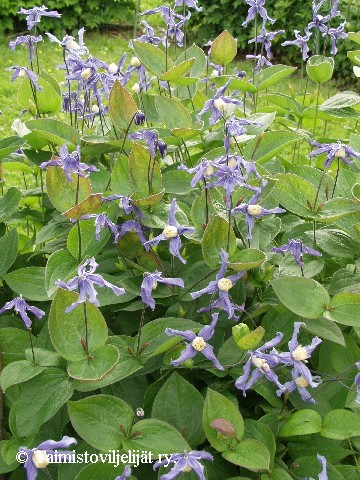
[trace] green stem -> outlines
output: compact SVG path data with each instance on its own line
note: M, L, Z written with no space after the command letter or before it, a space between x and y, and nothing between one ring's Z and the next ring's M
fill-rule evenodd
M28 330L29 334L30 344L32 352L33 364L34 368L36 364L36 363L34 351L32 337L32 335L31 330L32 332L31 326Z
M145 310L146 306L144 304L142 311L139 328L138 335L137 348L136 355L139 355L140 345L142 328L144 324L145 316Z
M336 175L334 183L334 185L331 198L333 198L335 193L335 191L337 184L339 174L340 164L340 158L338 158L337 169Z
M86 300L83 304L84 317L85 323L85 347L86 355L89 356L88 337L88 322L87 311Z
M316 102L316 106L314 122L313 135L315 135L316 129L317 118L318 112L319 101L320 87L320 83L318 83L317 94Z

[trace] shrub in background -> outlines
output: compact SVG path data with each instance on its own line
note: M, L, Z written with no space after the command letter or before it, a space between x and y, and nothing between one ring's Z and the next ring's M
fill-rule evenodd
M190 21L192 35L198 44L205 43L210 39L214 38L225 29L232 33L238 40L239 54L244 56L252 52L253 48L247 44L248 39L254 37L254 25L249 25L248 28L244 28L240 19L245 19L248 6L244 0L202 0L198 3L203 6L205 15L193 17ZM276 38L272 45L272 54L278 59L285 62L290 61L300 66L301 58L294 55L296 47L290 48L280 47L283 41L293 36L293 31L298 30L302 31L311 19L311 12L310 3L301 5L297 0L268 0L266 4L270 17L276 18L276 23L267 29L271 31L285 30L285 35ZM351 67L351 63L347 58L347 50L353 46L349 40L339 44L339 51L336 58L335 75L339 84L348 84L351 80L346 70ZM353 0L341 0L340 7L343 17L347 19L346 31L357 31L360 19L359 8Z
M51 10L61 10L62 14L61 22L56 22L56 19L44 17L41 26L44 31L48 30L61 34L64 30L70 31L86 24L87 30L96 29L102 26L115 25L132 25L134 17L135 7L133 0L93 0L74 2L71 0L46 0L38 3L43 4ZM21 5L23 8L32 8L35 3L31 0L25 0L19 4L19 2L4 0L0 0L1 19L0 20L0 37L3 35L12 31L20 31L24 30L23 18L17 14Z

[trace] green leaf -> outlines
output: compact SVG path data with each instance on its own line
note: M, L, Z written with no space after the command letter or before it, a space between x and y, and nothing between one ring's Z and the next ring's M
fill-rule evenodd
M34 352L36 366L47 367L58 367L60 368L64 366L65 362L64 360L57 352L43 348L34 347L33 349L29 348L25 349L25 356L28 362L33 362L33 356L32 352Z
M231 423L234 428L235 428L238 441L242 439L244 432L244 424L242 416L238 408L234 404L233 402L221 394L208 388L203 413L203 426L206 437L212 446L218 451L223 452L227 450L237 442L236 438L226 438L220 435L211 425L212 421L218 419L224 419Z
M278 181L275 188L272 193L275 199L286 209L299 216L306 217L310 216L312 212L309 207L309 202L312 206L315 200L316 190L311 183L298 176L288 173L286 174L281 174L277 175Z
M162 96L155 96L155 102L156 108L161 122L165 124L169 129L176 128L190 128L192 125L192 121L189 113L185 107L177 100L173 98Z
M72 255L69 254L67 250L59 250L50 255L48 259L45 272L45 287L47 291L49 297L53 295L57 291L59 287L55 284L58 280L67 281L75 275L78 264Z
M26 122L26 127L31 130L34 134L42 140L44 140L48 143L53 143L56 145L60 146L65 143L69 143L75 147L80 144L80 135L78 131L69 125L63 122L57 120L47 119L37 119Z
M114 336L109 338L107 343L116 347L120 353L120 358L114 369L101 380L89 382L83 382L75 380L74 387L78 390L84 392L90 391L107 386L126 378L142 368L143 364L133 355L129 352L128 348L129 346L133 347L133 339L123 336Z
M266 255L259 250L250 248L239 251L232 255L228 262L228 267L234 270L239 271L246 270L260 266L266 259Z
M174 372L160 389L154 401L151 414L151 417L167 422L181 432L190 445L194 447L204 442L205 436L202 426L202 412L204 404L203 397L196 388L180 376L178 373Z
M325 83L330 80L333 74L334 66L334 59L331 57L325 57L322 55L314 55L308 59L306 66L306 71L309 78L315 82L320 84Z
M202 49L195 44L192 44L186 51L181 53L177 60L175 64L177 65L183 62L187 59L195 58L195 60L190 69L190 77L194 77L199 78L205 70L206 66L206 58L204 53Z
M263 327L259 326L254 330L245 335L240 339L236 342L238 346L239 347L243 350L246 351L252 349L258 345L262 339L265 333L265 331Z
M321 432L321 436L327 438L339 440L344 440L348 439L352 437L360 436L360 416L348 410L341 409L337 409L329 412L325 417L323 422L323 426Z
M95 227L93 218L88 220L84 220L80 222L81 250L82 255L80 259L86 259L96 255L104 246L108 241L110 237L110 231L104 228L100 233L100 239L99 241L95 239ZM79 237L77 225L74 225L70 231L67 241L67 247L69 252L74 258L78 259L79 249Z
M347 292L352 293L360 293L360 274L352 272L346 268L344 268L335 272L331 283L329 289L329 294L333 295L337 293Z
M30 362L26 360L21 360L16 362L13 362L6 366L1 373L0 380L1 385L1 389L5 392L8 387L21 383L25 382L41 373L46 367L35 366Z
M0 259L0 281L15 261L18 253L18 234L16 229L11 229L7 234L0 238L0 250L1 254Z
M70 377L82 381L92 381L101 380L113 370L118 362L119 358L119 352L115 346L111 345L104 345L91 352L90 358L85 358L72 363L68 367L68 373Z
M270 455L270 468L273 469L276 450L276 443L273 432L271 430L266 424L257 420L247 419L245 421L245 439L248 438L254 439L260 442L268 448Z
M319 110L324 111L354 106L360 103L360 95L354 92L350 91L345 91L336 94L328 99L319 106Z
M281 93L271 93L269 94L264 94L260 97L264 100L271 102L280 107L291 111L298 115L301 110L301 105L294 99L288 95Z
M138 143L134 143L128 161L130 177L134 188L135 193L132 198L150 198L152 194L160 192L162 187L162 179L160 170L157 160L151 158L148 150ZM149 163L151 168L154 166L152 181L152 193L150 190L149 179L148 175L149 169Z
M322 315L326 307L330 302L330 298L326 289L315 280L303 277L298 277L284 276L270 282L279 300L290 310L300 316L307 318L316 318Z
M318 245L323 251L332 256L336 258L353 258L360 253L359 243L343 231L338 229L324 229L316 232L316 240Z
M3 222L8 220L11 216L17 209L21 199L21 192L15 187L10 187L4 195L0 197L0 221Z
M325 339L343 346L345 346L345 341L342 332L338 326L332 321L325 318L320 317L315 319L307 319L305 323L306 323L306 329L315 335L321 338Z
M119 398L107 395L98 394L75 401L68 402L68 410L71 422L77 433L90 445L101 451L115 450L121 448L124 440L124 436L119 426L122 425L126 431L129 431L133 417L133 410L126 402Z
M102 199L103 197L101 193L93 194L89 195L86 199L81 202L67 211L62 214L69 219L81 219L83 215L94 213L101 207L102 203Z
M233 36L225 29L213 42L211 46L211 56L215 63L224 66L228 65L235 57L237 53L237 42Z
M284 65L274 65L262 70L255 76L255 85L257 85L256 91L260 91L269 87L290 76L296 69L296 67L292 67Z
M42 91L36 90L36 101L38 108L39 114L49 114L58 112L61 108L61 97L56 89L46 79L39 77L38 82L39 86L42 87ZM20 106L24 109L29 110L29 102L35 105L33 90L29 79L24 79L24 81L20 84L17 97Z
M0 160L2 160L19 148L23 146L25 142L24 139L21 138L16 135L12 135L14 136L7 137L1 140L0 141Z
M165 53L159 48L151 44L134 40L133 43L133 48L137 56L145 67L159 77L168 70L172 68L172 62L170 58L166 59Z
M179 63L173 67L165 73L160 77L160 80L167 81L171 81L175 83L176 84L178 79L182 80L186 80L184 79L180 78L190 70L195 61L195 57L191 58L189 58L180 63ZM197 77L196 79L190 79L197 81ZM187 80L190 80L188 76Z
M167 351L181 341L181 337L178 336L174 337L169 337L165 332L165 328L169 327L170 328L184 330L182 329L199 331L202 327L202 325L194 321L183 318L165 317L167 318L159 318L148 323L143 327L141 335L142 341L149 344L144 351L144 356L152 356L159 355ZM168 293L164 290L161 296L164 297L168 297Z
M127 157L123 156L119 156L116 161L114 167L112 171L111 180L111 186L113 193L121 194L129 196L133 193L134 189L131 180L129 170L129 166Z
M155 419L145 419L136 423L132 433L139 432L139 434L133 438L128 438L124 441L123 448L126 450L130 450L151 451L155 457L162 454L166 454L183 452L184 450L191 451L191 448L180 433L172 426L162 421Z
M294 413L286 420L284 424L281 428L279 433L280 437L289 437L303 435L308 435L320 432L322 427L322 420L320 416L316 411L308 409L304 409Z
M67 375L62 370L55 368L48 368L34 378L28 381L24 386L11 408L9 418L10 428L13 434L20 437L34 434L38 432L41 425L53 417L64 404L73 395L73 387Z
M36 301L48 301L49 299L45 287L45 268L32 266L13 271L5 275L4 279L10 288L19 295L22 294L26 299Z
M324 312L324 317L337 322L343 325L346 325L354 327L360 327L360 294L352 293L340 293L335 295L332 299L330 303L329 309Z
M49 331L52 343L56 351L64 358L71 361L76 361L84 359L86 355L82 343L85 338L85 320L83 304L76 307L72 312L66 313L65 309L78 299L78 293L58 289L52 304L49 315ZM105 345L107 338L107 325L99 309L94 305L86 301L86 305L88 328L88 345L89 353L91 353L101 346Z
M293 254L286 254L279 265L279 276L302 276L302 272L305 277L311 278L320 273L324 268L325 263L323 259L305 255L302 260L303 264L301 269L294 259Z
M164 188L166 193L185 195L189 193L192 189L191 185L190 187L191 176L188 172L180 170L173 170L168 172L163 175L163 182Z
M228 250L230 255L234 253L236 248L236 239L233 230L227 221L218 215L212 215L204 233L202 244L202 250L204 259L207 265L212 268L218 268L221 262L220 253L222 249L226 251ZM228 246L228 238L229 240L229 249Z
M270 455L269 451L265 445L257 440L251 439L247 439L234 446L233 450L227 450L222 453L222 456L228 461L236 465L238 465L252 471L264 470L268 470L270 466Z
M357 32L349 32L348 35L348 39L355 42L355 43L360 44L360 33L359 31Z
M116 80L110 92L109 103L109 112L113 123L115 127L120 130L127 130L129 127L137 110L137 106L135 102L130 94L121 84L118 80Z
M10 363L25 359L24 351L29 345L29 335L28 331L17 329L19 328L4 327L6 328L0 328L0 350L2 354L2 364L3 368Z
M282 151L285 145L292 143L301 139L299 135L290 131L271 131L264 133L260 140L259 138L254 138L248 142L244 150L244 157L248 160L254 161L257 163L261 164L273 158L278 153Z
M80 471L80 472L75 478L75 480L107 480L111 479L116 475L120 475L120 477L124 470L124 465L120 463L120 465L115 468L116 464L110 463L106 463L110 457L106 455L111 455L110 453L104 454L99 454L99 462L97 463L88 465ZM128 480L131 480L135 477L131 476ZM126 454L122 454L125 455L124 460L127 454ZM68 475L66 478L70 478Z
M310 214L308 218L313 218L320 222L328 222L328 223L359 212L359 206L357 202L353 200L346 198L334 198L324 203L323 208L318 212Z
M212 82L213 82L218 86L222 86L226 84L230 79L231 81L231 87L237 90L239 90L243 92L247 92L254 93L256 92L256 86L255 86L247 80L239 78L226 75L222 75L222 76L212 78Z
M46 185L49 198L54 207L62 213L71 209L78 203L86 199L91 193L91 185L89 179L86 177L80 177L72 173L72 180L70 183L67 178L64 171L61 167L52 166L47 169L46 178Z

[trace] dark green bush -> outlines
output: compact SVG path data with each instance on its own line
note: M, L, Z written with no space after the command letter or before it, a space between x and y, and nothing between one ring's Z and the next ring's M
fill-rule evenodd
M10 32L18 32L26 30L25 16L16 14L21 6L25 8L30 8L44 4L51 10L58 10L62 15L61 20L43 17L40 24L40 32L49 30L62 35L66 32L69 32L85 25L88 30L110 25L132 25L134 17L135 6L133 0L84 0L77 2L70 0L46 0L42 1L24 0L20 3L13 0L0 0L0 9L1 13L0 24L0 36Z
M250 22L247 28L241 26L246 17L249 6L242 0L199 0L206 14L200 15L194 15L191 22L194 36L199 43L213 39L225 29L234 35L238 40L239 53L243 56L253 53L253 46L247 44L247 40L254 36L254 22ZM302 31L310 20L312 15L310 2L300 2L296 0L267 0L266 7L270 17L276 19L276 23L272 26L268 24L266 29L275 31L285 29L285 35L276 38L273 44L272 53L277 60L290 61L294 64L301 61L301 56L295 53L297 47L281 47L281 43L287 39L294 39L294 29ZM333 21L333 27L345 19L348 19L347 31L357 31L360 20L359 8L354 0L340 0L339 8L342 16ZM345 53L354 46L351 41L338 41L339 53L336 58L336 77L340 83L347 82L348 78L344 72L348 72L352 65ZM325 3L324 12L327 7Z

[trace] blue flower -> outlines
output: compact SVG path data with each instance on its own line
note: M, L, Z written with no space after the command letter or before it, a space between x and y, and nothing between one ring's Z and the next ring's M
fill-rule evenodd
M277 213L285 213L287 210L278 207L271 209L267 209L256 203L262 191L260 191L252 197L248 203L242 203L236 207L231 210L231 215L234 215L238 213L242 213L246 215L245 221L248 228L248 233L246 238L249 240L252 239L252 231L255 224L255 218L261 218L265 216Z
M119 207L123 209L124 213L128 215L132 213L134 213L140 217L144 217L144 216L141 211L133 202L130 198L129 196L115 194L108 197L103 197L102 201L105 202L109 201L120 200L119 205Z
M112 222L108 217L107 213L105 212L104 212L100 214L91 214L83 215L80 219L80 220L84 220L95 219L95 232L96 230L95 237L98 242L100 239L101 228L107 228L114 236L114 237L118 234L118 229L117 225Z
M80 162L80 146L77 146L77 148L73 153L69 153L66 143L60 147L60 157L51 160L47 162L43 162L40 164L40 168L43 169L50 166L56 166L61 167L64 171L67 179L70 183L72 180L72 174L78 175L80 177L88 177L90 172L100 171L94 166L90 166L84 163Z
M305 402L312 403L316 403L315 399L311 395L306 388L309 386L308 380L302 375L294 368L292 371L293 380L289 381L284 384L284 389L288 392L292 392L296 390L300 393L301 399ZM313 385L311 386L316 386L321 383L321 378L318 376L313 376L312 379ZM277 391L278 396L282 396L280 395L285 391L281 390Z
M250 55L246 55L246 59L252 61L257 60L257 64L255 68L255 70L256 72L260 70L261 68L265 66L269 67L272 66L272 63L268 60L266 56L264 55L259 54L255 56L256 55L252 55L248 54Z
M194 167L189 168L183 164L177 168L180 170L185 170L191 174L195 174L190 183L191 187L195 187L200 181L206 182L214 176L214 168L218 168L218 162L205 159L202 159L198 165Z
M290 239L288 243L279 247L272 247L272 251L276 253L288 253L288 252L292 253L297 264L301 267L303 266L302 257L304 253L307 254L318 257L322 255L321 253L304 245L301 240L297 239Z
M20 8L18 14L22 14L26 15L27 27L29 31L41 21L41 16L51 17L55 18L59 18L62 16L56 11L46 11L49 9L44 5L40 7L35 7L28 9Z
M239 156L233 155L218 158L219 165L214 175L215 179L212 183L208 184L206 188L211 188L215 186L220 186L225 189L226 201L226 206L228 210L231 208L231 196L237 187L242 187L260 194L262 190L258 187L255 187L246 183L248 175L244 170L243 166Z
M263 25L265 25L266 21L268 21L272 24L275 23L275 20L270 18L267 13L267 11L264 7L265 3L265 0L245 0L246 2L250 7L248 11L247 17L246 19L242 24L242 26L246 27L249 22L249 21L254 20L257 15L260 15L263 21Z
M24 36L19 36L13 41L9 42L9 46L11 51L14 51L15 47L19 45L27 44L27 46L29 50L29 57L30 63L33 61L34 57L34 44L35 44L42 41L42 37L41 35L37 36L26 35Z
M332 46L331 53L334 56L337 52L337 43L339 39L346 39L348 35L348 34L344 32L344 29L347 22L345 21L336 28L329 28L326 34L330 37Z
M233 98L224 96L225 91L227 90L232 80L229 80L225 85L218 89L214 97L214 98L207 100L203 108L196 117L199 122L200 122L202 115L211 110L211 116L209 122L210 125L214 125L223 115L224 110L227 104L241 105L242 103L240 101Z
M263 126L263 122L252 121L245 119L239 119L232 116L232 117L225 122L225 137L224 144L227 155L231 154L230 153L230 137L236 137L241 136L246 134L246 127L250 125L256 126Z
M170 253L174 256L178 258L181 262L185 264L186 260L182 257L180 253L181 245L181 240L180 236L187 233L188 234L194 232L195 228L182 226L178 223L176 219L175 214L178 208L176 201L176 199L173 199L171 205L168 218L168 223L161 234L150 240L144 243L145 249L149 246L153 246L158 245L160 241L166 240L170 240L169 247Z
M165 142L161 141L158 137L158 133L156 130L148 129L146 130L140 130L139 132L131 134L128 138L131 140L141 140L146 141L150 152L151 157L155 157L158 150L163 159L167 150L167 146Z
M322 340L315 336L310 345L302 346L298 341L298 335L301 327L306 325L302 322L294 322L294 332L292 337L288 344L289 348L289 352L277 353L276 354L279 361L284 364L293 366L293 370L292 374L296 386L305 389L309 386L315 389L321 382L320 376L313 377L309 369L305 364L311 356L313 352L322 341ZM301 390L302 398L306 397L305 392ZM294 385L290 382L290 392ZM278 391L278 395L284 392Z
M128 220L122 224L117 226L117 229L114 240L114 243L117 243L121 237L123 237L126 233L131 232L135 232L138 236L142 244L144 244L147 240L144 236L142 228L142 224L139 221L135 220Z
M203 8L198 6L198 0L175 0L174 8L178 7L182 7L186 6L189 8L193 8L197 11L199 12L203 10Z
M280 382L276 373L272 369L280 363L276 350L266 354L265 351L271 348L273 349L277 344L281 342L283 334L278 332L276 337L254 351L250 350L247 353L249 354L249 358L243 368L243 375L238 378L235 383L236 388L242 390L244 396L246 396L246 391L252 387L256 382L264 376L278 387L282 393L286 390ZM253 367L255 367L252 372L251 371Z
M206 480L204 473L204 469L203 465L198 460L206 460L213 461L213 456L209 453L205 451L190 451L189 453L185 452L181 454L175 454L171 455L171 460L165 459L155 462L153 469L155 470L163 466L167 467L170 463L174 463L174 466L168 473L161 476L159 480L173 480L182 473L194 471L193 472L197 475L200 480Z
M129 466L125 466L125 468L122 474L123 475L117 476L115 480L125 480L131 476L131 468Z
M12 82L17 78L28 78L33 87L39 91L43 90L43 88L42 87L38 85L38 76L31 70L26 67L23 67L15 65L15 66L8 67L7 70L9 71L13 70L14 72L10 82Z
M312 29L318 29L322 34L326 34L327 32L327 28L326 23L330 20L331 16L330 14L324 16L318 13L321 7L326 1L327 0L321 0L317 5L314 0L313 0L312 5L312 13L313 17L312 20L305 29L306 34L307 33Z
M157 287L158 283L160 283L171 286L176 286L182 288L184 287L184 281L180 278L163 278L162 273L156 270L152 273L148 272L144 273L144 277L141 286L141 297L144 304L149 306L153 311L155 308L155 302L152 296L152 291Z
M325 457L318 454L317 453L317 458L321 465L322 466L322 470L320 474L318 474L318 480L328 480L327 469L327 461ZM314 480L312 477L308 477L303 480Z
M38 469L45 469L52 459L47 456L51 456L61 461L63 460L67 460L73 456L73 451L65 451L59 452L58 449L68 448L70 445L77 444L76 438L65 436L59 441L49 440L42 442L39 446L32 449L23 446L19 447L18 451L20 459L25 460L24 466L27 476L27 480L33 480L37 479Z
M360 153L355 151L351 148L344 144L339 141L331 144L319 143L316 141L312 140L310 144L319 148L311 152L308 156L311 157L319 155L324 153L328 155L324 163L324 168L328 169L336 158L340 158L344 163L349 165L353 163L347 157L360 159Z
M246 273L246 271L242 271L226 278L228 253L222 249L220 253L221 266L219 271L216 276L216 280L210 282L208 286L196 292L191 293L192 298L194 299L206 294L213 295L218 292L219 298L208 307L200 309L199 312L208 311L217 308L221 309L227 313L229 319L239 319L235 314L235 310L244 311L244 305L239 306L233 303L230 298L229 291L237 281L241 279Z
M14 309L15 313L19 314L20 317L25 324L26 328L31 329L32 322L27 313L28 311L34 315L40 320L45 314L45 312L38 308L30 305L22 298L22 294L21 296L16 298L6 303L0 310L0 314L4 313L7 310Z
M180 336L185 340L189 342L181 354L179 358L170 362L174 366L178 366L185 361L194 357L197 353L201 353L209 360L213 362L214 366L220 370L224 370L215 355L212 346L207 343L207 342L214 334L218 318L218 313L212 315L212 323L202 328L197 335L193 332L191 330L181 331L169 328L166 328L165 333L170 336Z
M52 43L56 43L63 47L66 51L73 55L88 55L90 50L85 46L83 38L85 30L84 28L80 28L78 32L78 42L76 42L74 37L67 35L60 40L52 34L45 32L49 39Z
M294 30L294 32L296 39L291 41L286 41L281 44L283 46L294 45L300 47L300 48L302 55L303 61L306 61L309 56L308 54L309 50L308 43L312 34L312 33L308 31L307 30L306 35L303 36L299 35L300 31L298 30Z
M355 380L354 380L356 388L357 388L357 393L356 402L360 404L360 361L356 363L356 367L358 368L359 372L355 377Z
M264 26L263 26L261 30L261 33L255 38L248 41L249 44L252 43L256 42L262 44L266 52L268 58L270 59L272 58L271 49L271 42L278 36L286 32L284 31L286 30L280 30L276 32L267 32Z
M78 275L70 280L66 283L60 280L55 283L62 288L71 291L78 290L79 294L78 300L66 308L65 312L69 313L75 309L79 305L87 300L94 305L99 306L99 303L97 299L97 293L94 286L102 287L106 286L112 290L114 294L118 296L126 293L124 289L116 286L107 281L99 274L94 273L98 265L96 262L94 256L90 259L85 261L78 269Z
M161 42L161 38L154 35L154 29L144 20L140 22L140 25L144 25L146 32L137 39L138 41L155 45L157 45Z

